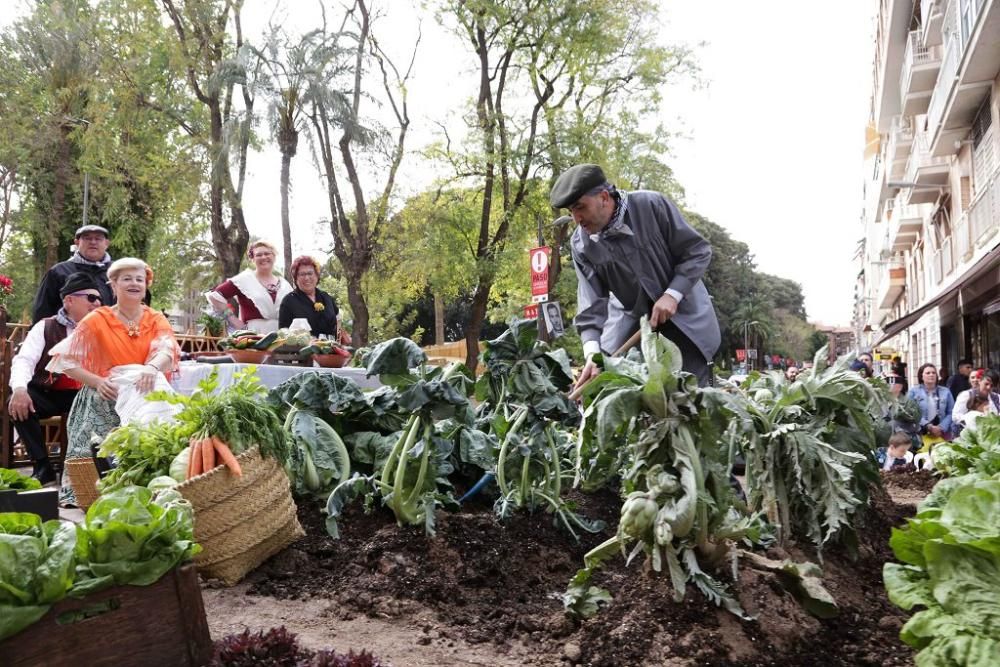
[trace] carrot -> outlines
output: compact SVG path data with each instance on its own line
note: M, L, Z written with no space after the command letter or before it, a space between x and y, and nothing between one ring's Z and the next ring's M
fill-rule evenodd
M192 446L192 450L190 456L190 478L198 476L202 472L202 456L201 451L203 444L203 440L196 440Z
M222 441L218 437L212 436L211 441L218 455L220 461L227 466L236 477L242 477L242 471L239 463L229 447Z
M202 449L201 447L203 472L208 472L216 467L216 461L215 450L213 446L211 437L207 437L202 443Z
M193 437L189 439L189 454L188 467L187 465L185 480L189 480L193 475L194 450L197 440Z

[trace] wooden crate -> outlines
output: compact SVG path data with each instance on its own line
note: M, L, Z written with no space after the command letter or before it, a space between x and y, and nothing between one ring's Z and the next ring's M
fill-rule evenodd
M188 564L172 571L150 586L118 586L78 599L65 599L59 602L38 622L0 643L0 661L6 667L83 667L138 665L146 666L198 666L208 664L212 654L212 643L206 618L196 567Z

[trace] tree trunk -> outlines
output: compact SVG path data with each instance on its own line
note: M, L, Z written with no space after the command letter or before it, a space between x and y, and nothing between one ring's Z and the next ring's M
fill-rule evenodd
M58 252L61 225L64 213L66 188L69 177L71 147L68 137L68 129L61 125L59 129L60 137L58 151L58 160L56 165L52 204L49 215L46 243L46 254L43 273L59 261Z
M435 344L442 345L445 343L445 308L443 300L439 294L434 294L434 309L435 331Z
M465 337L467 349L466 365L475 375L478 364L479 346L483 323L485 318L492 281L481 277L473 297L472 306Z
M369 311L361 284L361 274L354 272L346 272L348 280L348 301L351 307L353 317L351 330L352 344L355 348L367 346L369 337Z
M281 221L284 250L284 266L286 278L291 282L293 281L291 273L292 261L292 246L289 215L289 196L290 164L293 153L282 150L280 184L281 208Z

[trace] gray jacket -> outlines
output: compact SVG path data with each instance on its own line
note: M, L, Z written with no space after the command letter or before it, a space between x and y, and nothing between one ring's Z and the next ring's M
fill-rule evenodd
M701 350L707 361L711 361L721 342L721 333L711 299L701 279L711 260L711 248L707 241L689 226L676 206L661 194L647 191L621 193L627 200L623 225L617 233L591 238L578 227L571 236L571 250L578 281L578 313L574 321L583 341L599 341L608 321L608 298L610 292L620 300L625 312L634 319L633 333L640 317L649 314L653 303L669 288L684 295L672 322Z

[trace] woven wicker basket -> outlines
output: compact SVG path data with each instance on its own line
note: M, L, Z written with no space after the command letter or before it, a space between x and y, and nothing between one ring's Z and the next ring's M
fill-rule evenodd
M220 579L225 585L234 585L265 560L305 534L296 516L296 508L286 473L275 459L260 457L258 449L254 448L237 456L243 474L241 478L234 477L225 466L219 466L178 486L178 491L193 505L195 514L195 539L203 549L193 560L204 577Z
M64 468L75 496L77 506L85 510L98 498L99 494L96 485L99 479L98 471L93 458L83 458L65 459Z

